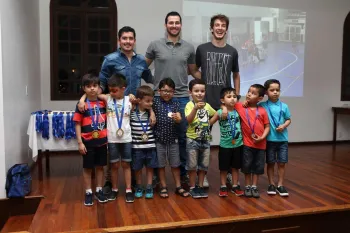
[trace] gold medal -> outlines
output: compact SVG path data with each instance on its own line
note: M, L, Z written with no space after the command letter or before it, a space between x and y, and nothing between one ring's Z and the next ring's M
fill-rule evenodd
M124 135L124 131L122 129L118 129L116 133L117 135L117 137L122 137Z
M149 139L148 134L147 133L143 133L141 136L141 140L144 142L148 141Z
M232 144L234 145L236 141L234 140L236 139L232 139Z
M257 135L253 133L251 136L253 139L257 139Z
M92 130L92 138L94 139L98 139L100 135L100 134L98 130L94 130L93 132Z

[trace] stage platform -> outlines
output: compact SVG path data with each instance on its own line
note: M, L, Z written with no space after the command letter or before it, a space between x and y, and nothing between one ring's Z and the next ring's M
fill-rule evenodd
M335 146L326 144L322 145L289 145L289 163L287 168L285 186L289 190L290 197L270 196L266 193L268 184L266 175L261 176L258 187L261 195L260 199L238 197L231 193L225 198L219 197L219 175L217 155L218 149L212 148L210 169L208 173L208 178L210 183L209 197L204 199L183 198L174 194L175 187L169 169L166 170L170 197L163 200L156 192L153 200L135 199L135 203L126 203L124 196L124 182L121 174L120 179L120 192L117 200L104 204L99 204L95 201L94 206L88 207L83 206L84 194L81 157L75 153L54 153L50 155L50 170L43 169L43 178L39 179L38 169L34 170L32 195L44 195L34 216L28 220L28 228L23 230L32 232L150 232L260 232L347 232L350 228L350 144L339 144ZM243 174L239 181L244 184ZM25 221L21 221L24 227Z

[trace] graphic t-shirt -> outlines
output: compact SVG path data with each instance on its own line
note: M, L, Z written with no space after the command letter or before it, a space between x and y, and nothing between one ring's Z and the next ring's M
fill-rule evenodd
M220 147L227 148L235 148L243 145L240 120L239 115L236 110L229 112L228 115L227 119L221 119L222 111L220 108L217 112L220 118L219 120L220 132ZM234 137L235 143L236 144L232 144L232 141Z

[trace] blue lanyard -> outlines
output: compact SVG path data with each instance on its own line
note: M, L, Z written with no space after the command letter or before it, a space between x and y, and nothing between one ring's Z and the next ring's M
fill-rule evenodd
M161 100L161 102L163 106L167 111L168 112L172 112L170 105L170 103L164 103L166 102Z
M231 118L230 114L228 114L229 116L229 121L228 119L231 128L232 138L233 139L235 139L236 131L235 123L236 119L236 115L234 111L233 112L233 119ZM232 123L231 119L232 120L233 120L233 125Z
M272 113L269 105L269 101L267 101L267 104L268 110L273 121L275 127L276 129L279 125L281 120L282 112L282 104L280 101L280 109L278 121L276 124L276 120Z
M250 121L249 115L248 112L248 108L245 108L246 112L246 116L248 121L248 124L253 134L254 134L255 125L258 117L258 106L256 109L256 114L253 126L251 126Z
M149 122L149 118L148 116L146 124L145 128L144 125L143 125L141 120L139 116L139 111L140 110L136 109L136 115L142 127L143 132L146 133L148 128Z
M120 129L122 128L122 124L124 112L125 101L125 97L124 96L123 101L121 113L120 119L119 116L118 110L117 106L116 101L117 100L113 99L115 110L117 121L119 130Z
M87 99L88 108L89 108L90 115L92 122L92 126L94 130L98 130L98 118L100 113L99 108L99 100L96 101L97 108L97 112L95 112L95 115L97 115L96 120L95 122L95 117L93 115L90 103L91 102Z

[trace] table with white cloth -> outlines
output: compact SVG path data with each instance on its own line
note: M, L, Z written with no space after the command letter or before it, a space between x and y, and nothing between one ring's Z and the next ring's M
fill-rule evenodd
M66 119L67 113L74 114L74 111L53 111L48 113L49 127L49 139L42 138L42 133L36 131L36 114L31 114L29 121L27 132L29 139L29 146L32 151L32 159L37 162L38 156L40 160L40 151L45 152L46 156L46 166L48 169L49 165L48 151L78 151L78 145L77 140L73 138L68 140L64 138L56 138L53 136L52 123L53 113L56 112L58 113L63 112L63 116L64 128L66 128ZM41 165L41 161L39 161L39 170Z

